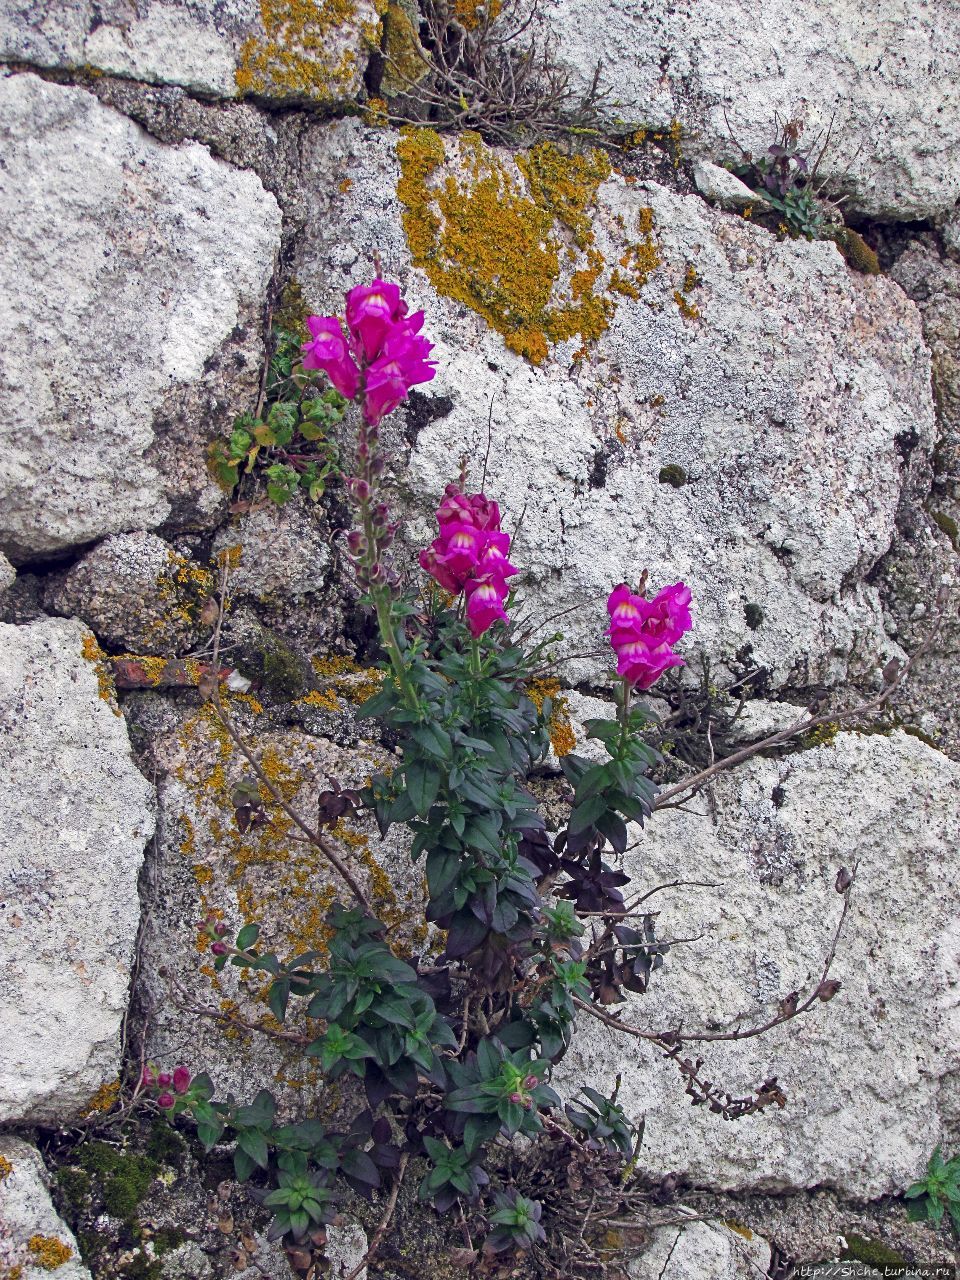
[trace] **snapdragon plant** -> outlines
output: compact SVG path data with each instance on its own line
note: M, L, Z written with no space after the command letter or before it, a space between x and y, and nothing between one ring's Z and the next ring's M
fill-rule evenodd
M248 1103L216 1098L209 1077L148 1072L142 1084L169 1116L191 1115L205 1148L232 1141L236 1178L253 1180L274 1217L270 1233L294 1251L322 1243L342 1186L367 1195L389 1182L395 1190L409 1160L420 1161L419 1197L440 1212L453 1212L492 1253L549 1248L541 1204L504 1180L504 1156L517 1138L553 1144L617 1189L634 1162L637 1132L616 1099L591 1088L565 1108L550 1083L552 1069L569 1048L579 1011L602 1010L644 990L668 948L656 939L653 917L625 898L630 876L616 864L628 842L628 823L644 823L653 811L657 754L642 735L653 718L636 697L681 660L672 648L691 626L689 590L679 582L652 596L620 583L608 597L609 638L617 660L617 719L589 721L585 729L606 753L601 763L568 753L560 761L568 786L568 814L559 831L549 832L526 780L549 756L550 699L534 702L530 686L546 660L547 644L528 646L510 615L516 569L496 501L452 482L437 509L438 536L419 556L430 590L405 586L390 556L398 526L384 499L381 423L415 385L435 375L421 312L411 316L397 286L378 280L348 293L345 319L312 316L297 379L326 377L337 394L356 404L360 423L344 489L356 515L346 550L380 637L384 682L360 712L388 727L399 763L358 793L335 787L322 795L319 846L343 877L350 897L328 912L329 950L283 958L261 944L259 926L249 923L235 937L213 916L202 924L219 970L228 965L267 974L269 1008L282 1023L297 1009L321 1027L304 1051L327 1079L357 1082L355 1113L346 1128L332 1132L315 1117L282 1124L267 1090ZM397 957L359 882L330 848L337 816L370 810L383 834L398 824L409 833L411 859L424 865L434 955ZM666 1033L649 1037L681 1067L690 1095L724 1114L742 1114L781 1099L773 1081L754 1099L724 1099L680 1053L680 1039ZM251 824L247 806L237 806L241 832Z

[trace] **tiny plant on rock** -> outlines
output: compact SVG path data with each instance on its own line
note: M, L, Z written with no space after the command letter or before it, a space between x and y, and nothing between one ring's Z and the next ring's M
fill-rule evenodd
M593 1223L626 1211L640 1135L618 1101L619 1079L607 1093L588 1085L565 1105L549 1081L584 1014L649 1042L677 1066L692 1101L730 1119L786 1102L774 1078L740 1099L721 1091L684 1052L685 1042L717 1036L635 1028L612 1013L629 992L643 994L668 950L620 860L630 840L628 823L643 825L654 813L656 753L643 736L655 718L637 697L683 661L674 650L692 624L690 590L681 582L648 594L645 574L635 590L622 582L609 593L607 635L616 659L616 717L586 723L601 757L563 756L565 819L550 833L527 782L549 756L550 699L529 696L557 638L531 645L512 616L518 570L496 501L451 482L436 512L438 532L418 558L430 589L405 587L390 555L397 526L382 495L387 463L379 426L415 386L435 377L422 313L410 314L397 286L378 279L347 294L345 317L310 317L300 363L281 366L268 380L267 409L230 455L232 468L258 448L306 466L298 437L313 443L312 424L351 405L359 423L351 456L337 461L356 522L345 544L364 601L377 622L386 679L360 711L385 723L397 756L396 767L355 792L334 783L320 798L318 826L296 823L326 859L349 899L328 911L329 950L282 957L262 942L256 922L234 932L213 913L199 926L220 970L229 965L262 977L270 1010L280 1024L306 1014L305 1057L355 1101L349 1121L334 1129L309 1114L290 1122L266 1089L250 1101L217 1097L208 1075L147 1066L141 1086L168 1118L191 1117L204 1148L232 1143L234 1171L274 1214L270 1236L283 1240L297 1266L322 1246L345 1187L367 1196L389 1186L386 1211L366 1261L383 1240L408 1163L418 1161L420 1200L457 1217L470 1247L457 1253L467 1267L524 1253L577 1275L585 1238L550 1232L587 1182ZM337 818L369 810L384 835L396 825L409 833L411 858L425 870L425 919L434 930L432 954L400 958L335 836ZM507 1171L525 1145L562 1173L551 1202L533 1195ZM775 1025L832 998L839 986L825 972L806 1000L793 991L767 1025ZM283 801L238 733L216 687L212 706L270 794ZM252 827L250 796L238 795L238 831Z

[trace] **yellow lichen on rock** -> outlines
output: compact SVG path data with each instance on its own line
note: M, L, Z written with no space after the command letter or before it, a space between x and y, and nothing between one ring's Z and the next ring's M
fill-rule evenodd
M33 1256L32 1260L34 1265L44 1270L53 1271L65 1264L73 1255L73 1250L67 1245L55 1237L46 1237L35 1233L27 1242L27 1248Z
M94 665L98 684L98 696L108 704L117 716L122 715L117 701L116 690L110 666L107 661L107 657L92 632L88 632L83 638L81 646L81 651L83 658Z
M0 1182L7 1178L13 1171L14 1167L12 1163L2 1155L0 1155Z
M561 757L570 753L576 747L576 738L570 721L568 700L560 694L561 685L558 679L545 679L531 682L527 690L527 695L534 704L538 711L542 711L544 702L548 697L551 701L551 712L547 727L551 744L557 756Z
M259 0L264 38L252 37L243 43L235 78L238 89L244 93L300 98L326 103L350 97L357 90L362 72L359 55L363 48L372 49L379 45L385 0L370 4L360 0Z
M86 1118L94 1114L105 1114L112 1110L119 1098L121 1090L121 1081L118 1079L102 1084L80 1113L81 1118Z
M452 0L450 7L452 16L468 31L476 30L484 22L494 22L502 12L503 0Z
M437 292L463 303L504 336L507 346L537 365L544 361L552 344L577 336L586 344L605 332L617 307L612 292L627 293L626 278L617 273L619 289L611 279L603 286L607 263L594 241L593 214L600 185L612 174L609 158L600 149L569 155L546 142L511 160L486 147L478 134L464 134L449 154L439 135L430 129L404 129L396 146L402 171L396 192L404 208L403 223L414 265L423 268ZM650 254L632 270L633 287L637 292L659 260L647 227L643 247Z

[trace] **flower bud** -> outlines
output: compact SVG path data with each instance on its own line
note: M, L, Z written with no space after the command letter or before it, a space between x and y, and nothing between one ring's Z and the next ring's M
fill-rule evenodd
M164 1109L169 1109L175 1107L175 1098L170 1092L163 1092L158 1096L157 1101L158 1105Z
M155 1086L157 1082L156 1074L154 1070L150 1065L146 1065L143 1069L141 1080L141 1086L144 1088L151 1088Z
M362 553L366 547L366 540L360 530L351 530L347 536L347 545L350 552L355 555Z
M521 1105L524 1101L523 1096L519 1092L515 1092L510 1095L509 1100L512 1103L516 1105Z
M366 501L370 495L370 487L367 481L361 478L354 477L349 481L351 493L359 501Z
M229 932L228 926L222 922L214 925L213 930L218 939L226 936Z
M179 1066L174 1070L172 1079L174 1091L178 1094L184 1094L190 1086L192 1076L187 1068Z
M169 1088L173 1082L173 1074L166 1072L162 1072L157 1077L157 1085L163 1089Z
M228 950L226 945L221 942L216 942L211 945L210 949L213 955L221 956L226 955Z
M530 1089L535 1088L539 1083L539 1078L532 1074L526 1077L523 1083L526 1089Z
M371 567L369 575L369 579L372 584L379 584L384 582L386 577L383 565L378 562Z

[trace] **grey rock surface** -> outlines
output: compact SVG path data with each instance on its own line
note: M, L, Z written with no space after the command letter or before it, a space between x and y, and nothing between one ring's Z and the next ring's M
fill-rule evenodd
M182 555L156 535L141 532L109 536L61 577L53 577L44 594L45 605L50 612L80 618L94 630L102 643L116 650L127 649L135 654L184 654L212 627L204 625L200 617L204 604L211 598L216 583L211 572L190 558Z
M611 115L664 130L676 119L684 126L683 150L718 161L741 158L739 147L758 156L777 140L777 118L806 122L803 142L833 132L818 172L851 195L851 207L869 214L904 220L923 218L950 208L960 195L960 88L952 68L960 35L960 16L955 6L932 0L881 0L868 8L847 2L826 8L816 0L755 4L742 0L546 0L541 11L556 41L557 56L587 85L599 60L612 95Z
M758 210L769 207L769 203L752 190L731 171L705 160L696 160L693 166L693 179L698 192L705 198L725 209L739 211L748 208Z
M0 78L5 167L0 178L0 205L11 234L6 238L0 271L4 292L15 300L0 320L0 381L4 387L3 460L0 470L0 545L14 562L60 550L114 532L155 527L178 503L161 471L176 473L177 463L143 457L154 441L153 422L176 397L205 380L205 366L259 303L273 269L279 239L280 211L253 174L235 171L197 145L166 148L87 93L22 74ZM205 473L202 441L180 463L202 487L191 502L210 513L222 502L222 494ZM181 435L168 439L166 452L187 452ZM240 395L234 390L234 412L245 405L246 382L240 377Z
M132 761L124 721L112 701L97 663L95 638L77 621L48 619L24 627L0 626L4 658L0 668L0 739L3 745L0 793L3 835L0 858L0 1121L60 1122L75 1118L101 1086L116 1079L120 1063L120 1027L126 1010L131 966L140 915L137 882L144 846L154 830L153 791Z
M762 1022L792 990L808 991L818 983L843 904L833 885L840 866L859 867L850 910L831 973L844 984L833 1000L763 1036L743 1041L689 1044L689 1054L704 1059L703 1075L740 1097L775 1075L787 1095L788 1103L730 1123L689 1104L674 1066L644 1044L582 1016L573 1047L557 1070L564 1089L582 1079L607 1092L622 1073L621 1103L634 1118L647 1117L640 1163L655 1174L667 1167L703 1186L780 1190L826 1185L863 1200L903 1189L920 1175L936 1143L956 1145L960 960L954 904L960 887L960 766L899 729L888 736L839 733L834 743L774 760L756 759L718 780L702 816L677 810L656 813L625 865L643 890L680 878L711 882L717 888L682 888L657 895L659 937L694 939L673 949L646 996L631 996L619 1008L625 1021L645 1028L723 1031Z
M423 513L410 535L419 546L434 534L430 509L468 454L471 484L479 484L492 419L486 487L501 502L509 529L525 514L515 548L525 599L546 616L562 616L569 650L583 655L563 668L570 682L596 677L610 665L603 653L604 602L611 586L649 567L653 586L683 578L692 587L697 619L685 652L729 656L749 645L750 660L770 667L776 685L834 683L874 669L891 648L884 634L878 595L864 580L891 543L903 471L898 441L909 432L917 454L929 453L935 432L926 353L915 308L889 280L852 274L832 243L784 240L655 184L630 184L614 175L600 187L589 225L605 265L595 296L616 306L608 327L593 346L572 338L556 344L539 367L524 361L480 316L438 293L412 264L395 187L401 174L392 137L346 121L312 129L305 142L305 166L317 206L296 267L308 301L318 310L339 306L343 289L369 277L377 251L388 276L401 280L413 306L424 306L439 365L416 417L408 413L408 463L400 478L405 505ZM658 264L635 298L603 291L603 283L649 221ZM481 152L481 157L521 199L528 191L508 156ZM472 198L470 148L462 164L438 172L461 174L465 202ZM515 252L509 222L494 233L508 255ZM582 263L563 228L554 223L556 245L574 249L573 269ZM679 488L659 479L665 465L682 469ZM754 629L746 621L745 606L760 605L764 621ZM341 193L333 175L345 174L353 185ZM691 265L698 283L683 294ZM558 279L554 298L569 297Z
M272 4L249 0L220 0L214 5L188 0L109 0L105 4L85 0L10 0L0 15L0 57L45 67L68 68L84 66L145 81L178 85L199 93L229 98L244 92L327 101L349 98L360 89L367 58L379 35L377 8L371 0L361 0L345 5L325 0L307 7L292 0Z
M754 1280L767 1274L770 1263L770 1248L764 1240L750 1233L740 1234L721 1223L693 1222L687 1225L661 1228L651 1233L649 1244L640 1258L630 1263L627 1270L631 1280L726 1280Z
M19 1280L46 1280L54 1271L59 1280L91 1280L90 1272L81 1261L76 1239L55 1210L49 1192L49 1175L38 1151L31 1145L13 1136L0 1136L0 1186L0 1274L15 1274ZM52 1266L58 1257L63 1260Z
M6 557L0 554L0 594L4 593L12 586L16 579L16 570Z

